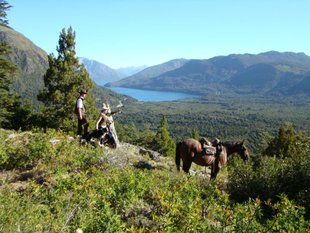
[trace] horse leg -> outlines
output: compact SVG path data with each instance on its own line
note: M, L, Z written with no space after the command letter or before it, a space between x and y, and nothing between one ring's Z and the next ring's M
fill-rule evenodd
M194 153L189 153L189 155L187 159L185 160L187 161L183 161L183 168L184 172L189 173L190 168L192 163L192 158L194 158Z
M176 150L175 163L178 171L180 171L181 158L180 149L180 148L182 144L181 142L176 145Z
M184 161L183 162L183 171L187 173L189 173L189 172L191 165L192 161L188 160Z
M215 161L212 166L211 173L210 181L212 180L216 180L214 179L216 178L219 171L219 167L217 162L216 164L216 161Z

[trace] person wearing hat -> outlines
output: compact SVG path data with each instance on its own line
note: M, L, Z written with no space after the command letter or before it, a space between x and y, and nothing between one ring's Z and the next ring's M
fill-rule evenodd
M109 123L108 120L108 116L107 118L108 111L109 109L105 103L103 103L101 112L98 119L96 123L96 130L103 129L105 129L106 132L107 124Z
M109 106L104 103L103 103L101 112L96 123L96 129L87 135L86 140L91 142L94 147L93 141L94 143L93 138L100 138L105 134L109 132L108 124L109 125L112 123L109 118L109 116L114 114L117 112L110 112L110 110ZM114 136L113 134L112 137ZM114 140L115 142L115 137Z
M88 132L89 123L86 116L86 110L84 102L85 99L87 94L87 91L83 89L81 89L79 93L80 94L76 102L75 112L77 116L78 120L78 124L77 133L78 136L82 136L82 130L83 132L83 138Z

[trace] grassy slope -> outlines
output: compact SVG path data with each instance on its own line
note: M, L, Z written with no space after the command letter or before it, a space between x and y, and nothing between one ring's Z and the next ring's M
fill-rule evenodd
M309 223L303 219L303 209L294 205L286 197L281 198L279 205L269 203L270 208L275 211L274 215L267 220L261 221L261 209L259 200L250 200L241 204L235 204L229 200L229 195L216 184L222 186L224 179L220 177L217 182L211 184L205 179L201 179L197 176L189 176L175 172L172 158L164 158L159 161L152 161L146 156L138 155L136 147L126 144L115 150L99 149L93 150L87 147L79 147L76 141L63 134L53 131L44 134L40 132L17 132L0 130L0 149L1 167L6 164L7 170L1 169L0 182L0 232L73 232L79 228L86 232L229 232L233 231L242 232L266 232L274 228L275 232L282 230L286 232L304 231L309 227Z

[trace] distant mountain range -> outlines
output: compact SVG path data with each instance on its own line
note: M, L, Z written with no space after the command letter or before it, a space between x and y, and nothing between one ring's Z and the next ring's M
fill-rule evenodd
M294 95L292 94L310 93L310 57L302 53L298 53L286 52L282 53L273 51L256 55L250 54L234 54L227 56L220 56L209 59L197 60L175 60L148 68L134 75L116 82L107 83L107 86L114 86L132 88L155 90L168 91L184 92L200 94L215 93L225 93L229 92L236 93L249 94Z
M181 67L186 63L189 61L185 59L176 59L164 63L159 65L152 66L145 69L138 73L118 81L109 83L108 82L107 86L117 86L134 88L147 89L153 89L152 86L148 85L148 83L153 77L157 77L167 72L175 70ZM166 88L162 87L160 87L164 89Z
M85 67L89 73L91 78L97 85L102 86L109 82L114 82L119 80L128 76L130 76L146 68L148 66L130 67L126 67L117 69L113 69L106 65L97 61L88 59L86 58L80 57L79 59L81 63L83 63Z
M122 74L113 69L106 65L94 60L92 60L85 58L79 58L81 64L82 62L89 73L92 80L98 85L102 86L109 82L117 81L125 77L126 76Z
M310 57L303 53L299 53L271 51L255 55L253 54L234 54L226 56L220 56L207 59L195 59L191 60L181 59L172 60L155 66L145 67L125 68L114 70L99 62L85 58L80 58L88 71L93 81L99 85L103 85L107 82L106 86L114 86L153 90L184 92L197 94L220 93L228 93L281 95L310 94ZM39 90L43 89L43 76L48 68L47 53L21 34L8 27L0 26L0 41L6 41L12 46L13 53L9 58L20 66L20 73L13 79L12 90L14 90L24 97L35 101ZM98 97L98 101L104 98L112 98L113 94L109 90L100 88L95 92L103 97ZM126 75L132 75L127 78Z
M115 69L118 73L122 74L126 77L133 75L147 68L149 66L144 65L140 66L135 67L135 66L130 67L126 67Z

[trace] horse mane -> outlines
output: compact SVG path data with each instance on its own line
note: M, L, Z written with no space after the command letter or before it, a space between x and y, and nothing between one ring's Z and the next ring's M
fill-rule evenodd
M223 146L224 146L229 150L233 148L235 148L235 147L238 143L239 142L226 141L225 142L221 142Z

